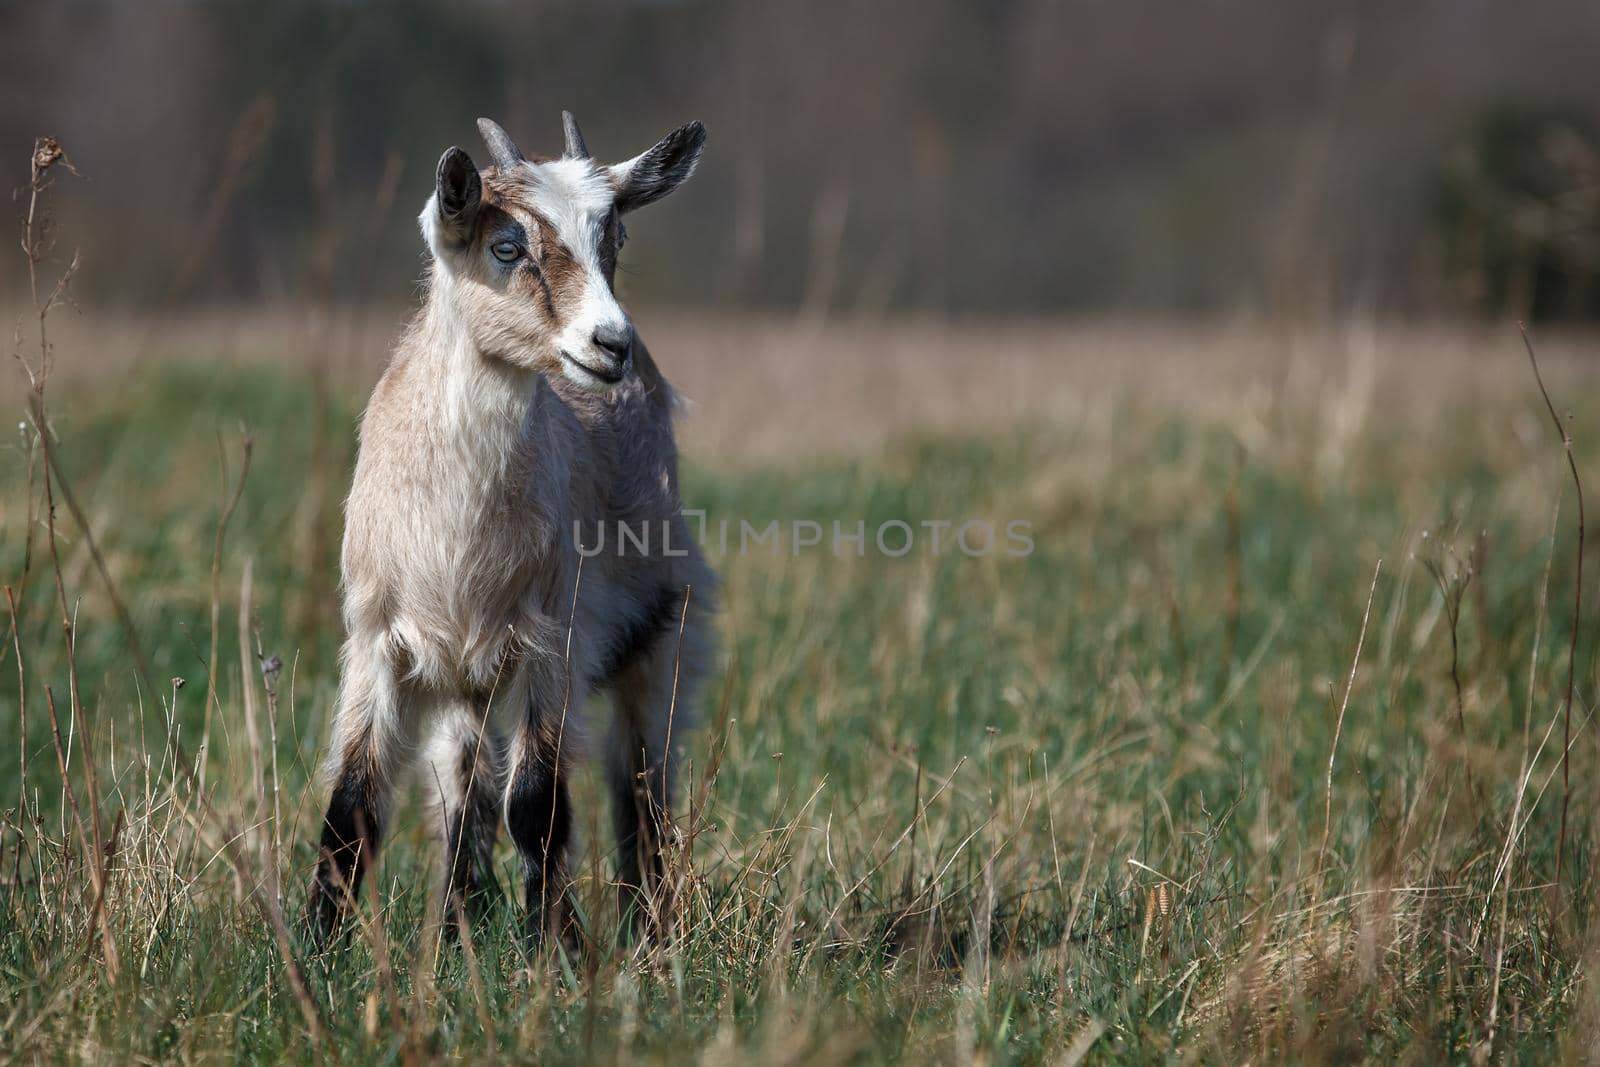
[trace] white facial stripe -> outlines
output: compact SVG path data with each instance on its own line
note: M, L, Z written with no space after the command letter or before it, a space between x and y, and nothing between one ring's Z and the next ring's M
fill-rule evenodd
M530 199L535 210L549 222L573 256L588 271L599 273L599 245L605 220L613 201L613 191L606 177L587 161L562 159L531 167Z
M583 160L563 159L525 167L527 205L553 230L582 271L585 281L576 307L565 309L557 346L565 356L563 368L568 377L587 388L602 388L606 383L570 365L574 360L581 365L611 367L616 357L596 348L593 340L598 330L611 335L632 327L611 290L600 263L600 248L606 223L615 199L608 173ZM537 226L537 220L521 219L532 233Z

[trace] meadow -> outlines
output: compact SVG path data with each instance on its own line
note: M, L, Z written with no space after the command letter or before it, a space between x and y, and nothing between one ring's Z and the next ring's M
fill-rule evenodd
M1600 1011L1590 974L1600 955L1587 889L1597 859L1593 543L1577 620L1578 502L1561 445L1514 326L1114 322L839 322L638 313L657 360L693 401L683 419L686 503L717 520L820 524L821 545L712 553L723 580L722 657L698 726L681 731L687 770L671 869L677 908L665 943L634 943L617 930L602 793L586 768L576 778L578 948L529 950L509 904L459 944L440 936L438 848L417 804L401 812L351 944L318 957L299 929L324 794L315 777L338 675L337 546L357 415L402 312L225 311L166 320L59 310L48 411L61 476L47 482L38 434L22 421L0 459L0 575L13 601L0 669L0 807L0 1056L17 1062L470 1061L605 1063L1547 1062L1591 1055ZM1583 473L1600 458L1593 337L1534 331L1543 372ZM1032 553L877 552L871 530L939 521L1027 522ZM831 544L834 521L869 530L865 554ZM20 375L0 398L26 420ZM502 884L515 885L511 852L502 841Z

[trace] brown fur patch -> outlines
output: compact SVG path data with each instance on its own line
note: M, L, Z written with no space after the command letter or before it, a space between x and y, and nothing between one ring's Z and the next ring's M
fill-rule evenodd
M539 270L556 311L558 321L565 318L564 309L574 306L583 297L584 277L583 268L547 221L535 214L534 218L538 229L537 254Z

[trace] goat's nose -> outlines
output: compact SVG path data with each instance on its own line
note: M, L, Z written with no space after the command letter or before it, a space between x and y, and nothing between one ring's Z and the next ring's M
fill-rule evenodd
M611 353L625 367L631 355L633 331L629 326L604 325L596 328L592 336L593 343L598 347Z

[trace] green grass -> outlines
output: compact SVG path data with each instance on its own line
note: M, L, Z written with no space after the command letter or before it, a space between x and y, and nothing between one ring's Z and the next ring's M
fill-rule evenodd
M700 728L682 739L696 796L676 940L655 951L621 943L609 902L605 812L586 769L577 785L582 952L528 954L509 908L474 933L482 1000L463 953L433 936L437 850L419 811L404 812L374 881L382 919L345 951L315 959L295 940L330 1057L358 1063L449 1057L561 1062L1055 1062L1075 1050L1094 1062L1466 1059L1491 1052L1518 1062L1581 1056L1597 1015L1584 971L1597 952L1586 889L1595 858L1588 697L1595 692L1595 644L1587 627L1578 645L1572 816L1561 886L1555 886L1559 751L1573 575L1572 495L1531 386L1528 395L1423 425L1370 423L1330 457L1318 412L1280 411L1248 430L1122 406L1099 428L1039 424L994 437L907 439L880 455L731 473L691 456L685 498L716 519L845 521L1028 520L1036 549L1027 559L917 550L902 559L752 553L722 559L724 652ZM312 780L337 678L336 545L357 409L293 375L189 368L55 403L61 455L146 649L158 692L141 691L133 656L77 529L60 509L62 572L77 620L77 672L94 744L105 833L122 817L104 908L122 969L108 982L83 843L64 804L43 695L49 685L73 742L70 778L86 821L92 816L50 565L25 436L4 456L0 574L22 593L17 629L26 678L26 769L5 763L0 1032L17 1060L216 1062L307 1057L314 1044L256 900L280 881L291 922L302 909L322 795ZM240 577L253 561L253 626L264 652L283 657L266 812L256 810L238 645ZM216 525L238 466L241 423L254 435L253 465L221 556L219 682L205 805L174 759L196 754L204 717ZM17 661L9 646L0 669L0 748L20 754ZM1371 617L1327 792L1330 749L1370 590ZM1463 736L1457 726L1448 605L1458 589ZM1592 470L1600 436L1579 420L1579 462ZM1514 808L1526 821L1497 880ZM277 837L285 850L273 868L262 843ZM1566 494L1553 552L1552 508Z

